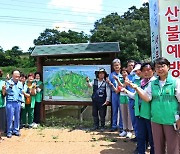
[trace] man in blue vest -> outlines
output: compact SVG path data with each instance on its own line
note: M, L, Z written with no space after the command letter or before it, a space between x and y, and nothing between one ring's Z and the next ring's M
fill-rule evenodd
M96 76L96 79L93 80L95 81L89 82L89 78L87 76L86 81L88 82L88 86L91 87L93 87L92 102L92 114L94 122L94 128L93 126L92 130L96 130L99 129L99 115L100 117L101 131L104 131L105 123L105 119L107 108L108 103L109 105L110 99L110 90L109 86L106 82L107 73L106 72L104 68L100 68L99 71L95 72Z
M20 120L20 114L21 102L24 102L23 86L21 82L19 80L20 76L20 72L18 70L14 70L12 73L12 78L6 82L6 107L7 125L7 137L10 138L13 136L11 135L20 136L19 128Z

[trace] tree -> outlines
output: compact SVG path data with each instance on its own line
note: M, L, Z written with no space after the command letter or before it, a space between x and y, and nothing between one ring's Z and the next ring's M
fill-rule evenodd
M4 51L2 47L0 45L0 66L5 66L6 64L6 60Z
M34 44L37 45L49 45L56 44L60 44L60 42L58 38L59 32L58 30L52 29L45 29L45 31L41 33L39 37L38 38L34 40Z
M57 30L53 29L44 29L46 30L42 33L40 35L37 40L36 38L34 41L35 46L36 45L48 45L59 44L63 44L80 43L84 43L88 42L89 38L88 35L87 35L83 32L77 32L70 30L67 32L63 31L61 32Z
M23 53L21 49L17 46L16 46L12 47L12 48L13 49L5 51L6 55L11 56L13 57L11 58L18 57Z
M81 32L77 32L70 30L67 32L64 31L59 33L59 38L58 38L61 43L64 44L81 43L87 43L89 39L88 36L89 35L86 35L83 31Z
M91 29L92 36L90 37L90 41L93 42L119 42L121 51L119 55L117 56L121 59L123 59L123 63L124 63L129 59L133 59L137 61L150 57L150 35L149 18L148 7L148 3L146 3L139 9L138 9L134 6L130 7L128 11L123 14L125 15L120 16L116 13L112 13L101 19L95 22L93 31Z

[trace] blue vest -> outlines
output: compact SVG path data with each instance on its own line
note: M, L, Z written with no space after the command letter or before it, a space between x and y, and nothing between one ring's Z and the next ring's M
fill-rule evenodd
M98 89L98 81L99 80L95 79L94 80L93 88L92 101L95 102L102 104L105 103L107 95L106 94L106 83L104 80Z

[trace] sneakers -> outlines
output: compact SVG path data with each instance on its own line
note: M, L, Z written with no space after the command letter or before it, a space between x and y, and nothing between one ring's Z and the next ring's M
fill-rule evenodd
M39 125L33 122L32 124L32 128L36 129L38 126Z
M127 132L126 138L127 137L128 138L132 138L132 133L131 132Z
M12 136L11 132L10 134L9 132L7 135L7 138L11 138Z
M124 131L118 135L121 137L124 137L128 134L126 133L128 132Z

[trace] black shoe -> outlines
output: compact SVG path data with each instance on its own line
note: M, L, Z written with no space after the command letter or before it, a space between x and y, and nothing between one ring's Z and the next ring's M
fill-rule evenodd
M100 128L98 126L95 126L89 130L93 131L98 130Z
M15 132L14 134L13 132L13 135L18 136L20 136L20 133L19 132Z
M27 125L24 124L20 125L20 129L27 127L25 126Z
M100 130L100 132L104 132L105 131L105 127L101 127Z
M111 127L110 132L114 132L117 131L117 128L112 128Z
M137 142L137 138L136 137L129 140L133 141L131 142Z

